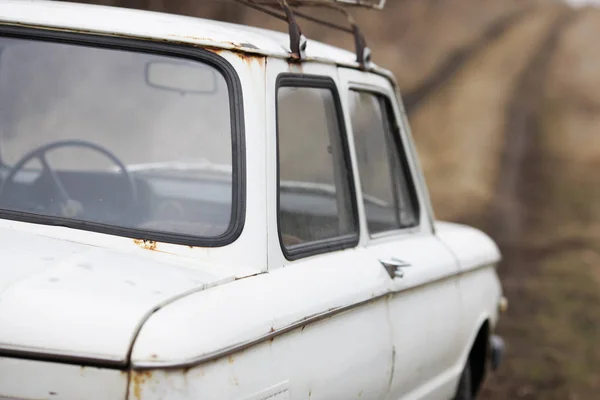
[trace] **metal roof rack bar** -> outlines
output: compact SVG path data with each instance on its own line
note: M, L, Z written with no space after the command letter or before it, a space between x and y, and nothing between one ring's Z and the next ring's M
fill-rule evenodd
M371 60L371 50L367 47L365 38L360 29L348 11L341 5L350 5L370 8L375 9L382 9L385 5L385 0L234 0L240 3L277 18L288 22L290 38L290 45L291 55L293 60L300 61L304 58L307 42L296 20L296 16L331 28L352 34L354 37L357 59L361 69L366 69ZM350 27L346 27L308 15L296 10L301 7L324 7L342 13L346 18ZM285 14L276 13L275 9L282 9Z
M317 3L324 4L336 4L346 6L352 6L356 7L369 8L379 10L383 10L386 4L386 0L287 0L291 6L313 6Z
M340 3L348 5L357 6L376 9L379 10L383 10L385 6L386 2L386 0L334 0L334 2Z

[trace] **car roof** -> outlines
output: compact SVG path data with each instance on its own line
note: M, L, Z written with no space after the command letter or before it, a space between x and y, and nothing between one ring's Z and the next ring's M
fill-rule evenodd
M117 36L143 38L152 40L182 42L203 46L227 49L281 58L289 58L290 54L288 34L270 30L200 18L114 7L43 0L0 0L0 23L51 28L63 30L87 32ZM309 39L306 54L306 59L356 68L359 66L354 53L346 50ZM387 72L373 64L373 69L383 72Z

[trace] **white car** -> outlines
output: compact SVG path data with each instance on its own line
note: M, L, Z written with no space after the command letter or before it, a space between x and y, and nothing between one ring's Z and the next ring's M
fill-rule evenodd
M486 234L469 227L435 220L396 83L390 73L372 63L362 35L354 25L357 54L307 39L299 32L299 12L282 1L268 9L289 21L289 34L181 16L51 1L0 0L0 399L169 399L278 399L475 399L487 371L500 363L504 342L494 334L500 313L507 307L495 269L501 257L498 248Z

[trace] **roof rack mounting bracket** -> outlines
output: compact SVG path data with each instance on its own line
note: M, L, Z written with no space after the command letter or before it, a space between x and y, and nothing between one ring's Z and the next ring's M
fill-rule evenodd
M369 66L371 62L372 54L371 49L367 45L366 40L360 29L351 16L347 13L348 20L352 28L352 32L354 36L357 61L361 69L366 70Z
M307 39L303 34L297 22L292 9L289 5L286 0L279 0L279 4L284 11L285 12L289 28L290 41L291 59L297 61L301 61L305 57L305 53L307 45Z
M364 36L360 30L355 24L353 27L355 40L355 44L357 56L357 61L362 69L367 70L371 62L372 54L371 49L367 45Z

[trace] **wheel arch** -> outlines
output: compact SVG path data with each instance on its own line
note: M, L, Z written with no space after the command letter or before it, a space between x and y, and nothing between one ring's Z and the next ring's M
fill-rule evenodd
M479 327L471 343L465 364L468 362L471 368L471 375L473 395L474 397L479 393L488 371L489 349L489 343L492 327L489 318L485 318L478 326Z

